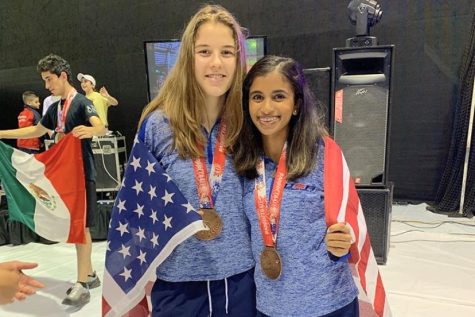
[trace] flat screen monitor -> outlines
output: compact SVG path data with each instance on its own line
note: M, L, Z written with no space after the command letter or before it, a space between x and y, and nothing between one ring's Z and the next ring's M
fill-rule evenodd
M160 40L158 41L145 41L144 46L148 86L148 96L149 100L153 99L158 93L166 77L174 65L178 55L180 44L180 40ZM255 62L266 54L266 36L253 36L246 39L247 67L251 67Z

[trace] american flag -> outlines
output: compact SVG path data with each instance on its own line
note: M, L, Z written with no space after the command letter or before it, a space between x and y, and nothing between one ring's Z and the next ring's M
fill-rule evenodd
M130 155L123 182L113 207L109 228L105 264L102 305L102 315L107 317L118 316L148 316L149 310L147 306L146 289L150 287L149 281L154 281L156 277L156 268L169 256L176 246L199 231L204 229L202 219L196 211L179 190L154 157L137 137Z
M375 316L380 317L392 317L384 288L371 245L363 212L354 183L350 176L350 172L340 147L328 136L325 140L324 179L325 211L326 221L328 226L338 222L347 223L351 228L354 242L350 249L351 256L349 262L355 282L359 290L359 296L360 316L371 317Z

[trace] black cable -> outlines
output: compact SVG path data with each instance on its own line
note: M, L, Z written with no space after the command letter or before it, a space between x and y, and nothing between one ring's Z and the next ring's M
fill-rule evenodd
M461 242L470 242L475 243L475 240L451 240L447 241L433 240L422 240L416 239L414 240L396 241L391 241L391 244L411 242L431 242L444 243Z
M392 234L391 237L395 237L398 236L412 232L425 232L427 231L419 230L408 230L396 234ZM442 233L440 234L455 235L462 235L471 236L475 236L475 234L467 233ZM472 241L475 242L475 240Z
M402 220L394 219L396 220L392 220L392 222L398 222L412 227L426 229L431 229L439 227L444 224L455 224L472 227L475 227L475 224L466 223L462 222L452 221L432 222L427 222L412 220ZM431 225L437 225L433 227L425 226L418 226L412 225L409 223L415 223Z

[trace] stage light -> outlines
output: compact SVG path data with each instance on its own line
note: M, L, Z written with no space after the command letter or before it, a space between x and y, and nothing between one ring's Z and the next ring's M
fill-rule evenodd
M356 25L356 36L348 39L346 43L348 47L373 46L377 45L377 41L376 37L370 35L370 28L380 21L383 12L380 5L376 0L352 0L348 6L348 15L349 19L353 25Z

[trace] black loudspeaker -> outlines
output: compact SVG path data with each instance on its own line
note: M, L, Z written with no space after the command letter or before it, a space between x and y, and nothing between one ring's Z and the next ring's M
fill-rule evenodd
M97 174L96 179L96 191L101 192L109 192L118 191L121 185L125 164L127 160L125 141L125 137L122 136L118 137L112 136L114 137L104 137L94 138L91 144L95 161Z
M342 148L349 166L350 171L357 185L366 186L385 187L387 184L388 168L390 121L391 80L393 68L393 45L358 48L338 48L333 51L332 93L331 108L332 112L331 129L335 140Z
M97 202L97 209L95 215L95 223L93 227L90 227L90 232L92 240L97 241L103 240L107 240L108 229L111 216L111 212L113 207L114 201L112 200L102 200Z
M358 193L364 214L371 243L376 260L378 264L386 264L388 256L390 243L390 230L392 210L393 192L393 187L391 183L388 188L357 188Z
M305 78L311 90L315 96L317 103L318 108L320 113L324 115L324 121L327 127L329 128L331 124L330 108L331 88L331 70L330 66L325 68L318 68L304 69Z

